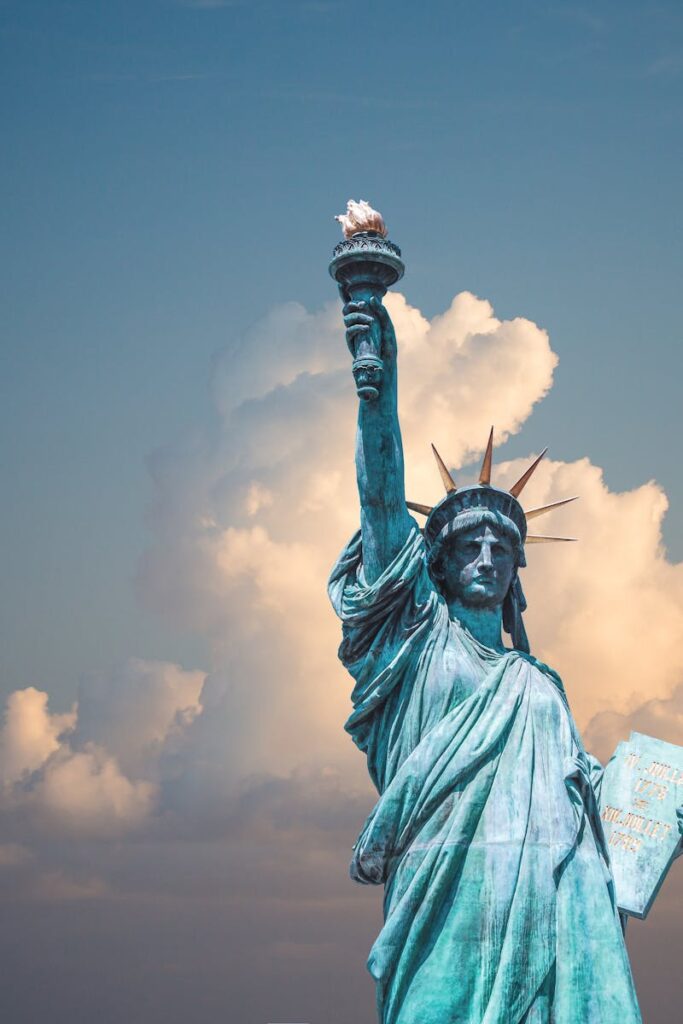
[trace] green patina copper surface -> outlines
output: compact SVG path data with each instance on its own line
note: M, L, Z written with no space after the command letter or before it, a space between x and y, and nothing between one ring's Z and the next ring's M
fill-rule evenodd
M487 487L488 466L477 491L449 495L431 513L424 536L406 509L401 438L397 413L397 352L392 324L380 301L387 282L379 273L374 292L365 260L363 292L352 293L340 276L347 340L353 353L372 353L382 365L374 386L360 396L356 452L362 528L342 554L330 577L330 598L344 626L340 657L355 681L352 713L345 727L365 756L379 798L356 843L350 872L358 882L385 885L384 924L369 957L381 1024L634 1024L641 1020L626 952L594 786L602 769L584 750L559 676L528 653L519 571L524 565L525 521L516 497Z
M363 752L380 797L356 844L351 873L358 881L385 885L385 925L372 950L368 966L377 984L378 1008L382 1024L410 1024L552 1022L556 1024L627 1024L640 1020L590 778L591 764L582 747L559 679L549 668L514 650L504 654L483 646L454 619L426 573L423 539L414 527L399 554L372 585L364 579L360 536L352 540L332 574L331 597L344 623L343 660L356 681L347 729Z
M601 818L607 841L619 908L629 915L643 919L647 916L667 872L680 847L676 815L683 793L683 748L633 731L629 739L619 744L605 770L600 787Z

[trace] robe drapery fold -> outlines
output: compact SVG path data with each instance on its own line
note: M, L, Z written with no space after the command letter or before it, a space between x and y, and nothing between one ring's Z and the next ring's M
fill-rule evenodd
M355 845L350 875L359 882L385 885L385 923L367 964L376 982L381 1024L634 1024L641 1021L617 912L607 854L591 781L595 765L584 752L558 675L535 659L512 650L501 654L483 646L449 615L426 570L424 542L416 527L391 565L370 585L364 579L360 534L344 550L330 579L330 596L344 627L340 656L355 681L347 730L367 758L369 771L380 796Z

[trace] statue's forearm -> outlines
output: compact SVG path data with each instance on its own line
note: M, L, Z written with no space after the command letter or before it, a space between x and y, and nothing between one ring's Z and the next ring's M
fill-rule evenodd
M363 401L359 403L356 445L356 464L359 493L362 507L369 505L375 506L386 502L403 505L405 501L403 474L404 470L402 443L397 408L397 391L395 367L386 372L381 393L376 401Z
M360 401L356 445L356 468L361 510L361 521L364 569L368 582L374 582L401 549L411 528L411 521L405 505L404 469L402 444L397 407L396 366L394 362L385 375L381 392L377 400L372 402Z
M360 399L356 443L356 469L361 508L361 523L364 573L368 583L374 582L400 551L413 525L405 504L403 452L397 409L397 345L393 326L386 310L375 294L368 298L358 297L345 303L343 309L347 343L354 356L354 374Z

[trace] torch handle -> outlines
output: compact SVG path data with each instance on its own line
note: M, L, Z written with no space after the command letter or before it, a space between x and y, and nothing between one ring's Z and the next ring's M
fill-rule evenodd
M371 401L378 399L383 377L382 342L382 329L378 319L374 318L369 330L357 336L354 354L353 371L358 395L362 400ZM346 290L352 302L369 302L372 297L381 301L387 289L364 282L348 284Z

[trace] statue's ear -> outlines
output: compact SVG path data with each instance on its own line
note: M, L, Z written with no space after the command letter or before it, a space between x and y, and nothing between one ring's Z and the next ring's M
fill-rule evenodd
M430 575L435 582L439 583L443 582L444 574L442 564L442 558L438 555L433 559L429 560L428 565L428 570Z
M441 564L441 559L437 557L436 559L427 561L427 570L430 577L438 590L442 591L444 576L443 570Z

